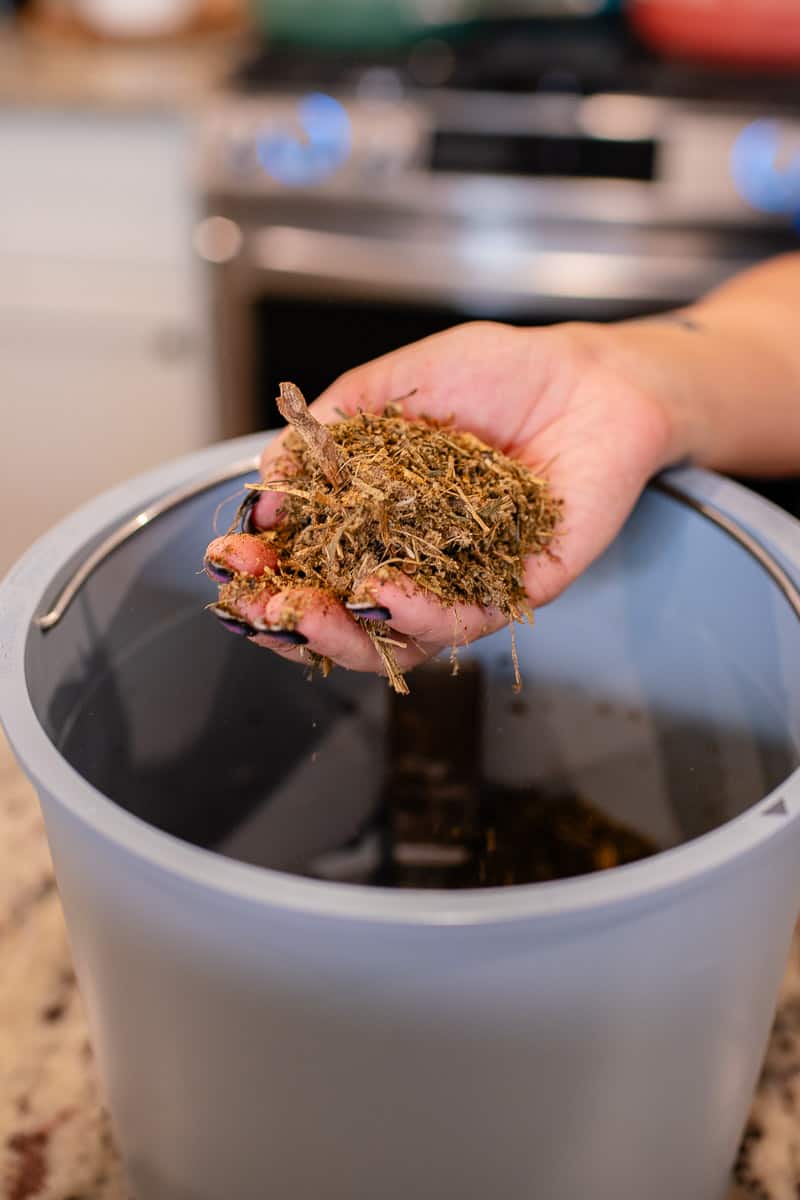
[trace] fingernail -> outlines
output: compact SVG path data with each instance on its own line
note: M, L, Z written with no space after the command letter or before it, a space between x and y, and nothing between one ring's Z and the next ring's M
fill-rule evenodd
M228 631L244 637L251 638L256 635L257 630L249 623L233 615L225 609L219 606L211 605L208 609Z
M226 583L231 581L234 577L235 572L224 565L209 558L205 558L204 563L204 568L208 576L213 580L219 583Z
M386 606L367 601L358 602L346 602L345 607L358 619L370 621L387 621L391 619L391 612Z
M308 638L300 632L296 630L285 629L279 626L259 626L256 631L275 640L282 642L287 645L293 645L300 646L308 643Z
M256 525L253 518L253 510L259 499L261 494L258 490L250 490L245 498L240 505L237 515L239 520L239 528L242 533L256 534L261 531Z

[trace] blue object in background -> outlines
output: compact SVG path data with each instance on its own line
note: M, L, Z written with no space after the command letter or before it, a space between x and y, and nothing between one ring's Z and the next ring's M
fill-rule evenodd
M323 181L341 167L347 160L351 152L352 140L351 121L344 106L332 97L321 93L313 93L301 99L298 104L295 118L290 127L265 130L259 137L257 143L258 160L264 170L276 181L291 186L305 186Z
M787 136L781 121L774 119L761 119L746 126L735 140L731 156L731 171L734 182L741 196L756 210L775 215L787 215L800 224L800 141L794 136L794 145L787 144Z

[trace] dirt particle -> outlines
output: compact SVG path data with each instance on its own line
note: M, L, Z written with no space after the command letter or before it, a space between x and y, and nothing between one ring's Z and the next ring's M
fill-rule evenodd
M17 1158L11 1163L6 1193L8 1200L29 1200L39 1194L45 1182L47 1173L46 1150L50 1135L48 1130L41 1129L29 1132L18 1132L8 1137L7 1146Z

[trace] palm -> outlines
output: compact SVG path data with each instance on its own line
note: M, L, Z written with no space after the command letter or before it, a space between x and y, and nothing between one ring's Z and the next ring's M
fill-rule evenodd
M490 324L460 326L360 367L339 379L312 407L319 420L334 421L340 411L377 410L403 396L405 414L447 419L535 469L545 467L553 492L564 500L564 529L552 555L530 559L524 581L533 606L547 602L565 588L612 540L658 461L665 432L659 410L616 374L597 364L571 328L531 331ZM406 667L438 651L453 638L453 616L432 600L395 583L380 582L373 590L376 602L390 611L392 626L415 642L400 658ZM377 665L371 643L344 610L311 611L300 625L312 648L350 666L371 668ZM502 615L465 607L459 611L461 640L467 641L502 623ZM272 523L279 500L267 493L254 511L258 525ZM261 470L267 478L282 450L279 441L267 446ZM269 599L266 610L269 625L280 618L281 595ZM217 559L231 548L211 545ZM278 648L267 635L263 643Z
M594 364L575 342L558 330L520 331L503 325L479 324L462 326L399 351L342 377L314 406L322 420L334 419L335 410L377 409L390 400L414 392L404 403L406 414L447 418L534 469L545 466L554 493L565 501L565 531L556 557L531 564L526 580L534 605L549 601L600 553L615 535L658 459L664 427L659 413L622 380Z

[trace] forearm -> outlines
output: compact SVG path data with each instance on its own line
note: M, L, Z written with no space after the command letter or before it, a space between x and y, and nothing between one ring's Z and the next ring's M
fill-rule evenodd
M618 356L620 367L668 409L673 431L665 462L688 459L702 465L742 474L773 475L800 473L800 253L780 257L742 274L681 313L645 321L625 322L612 327L613 353Z

